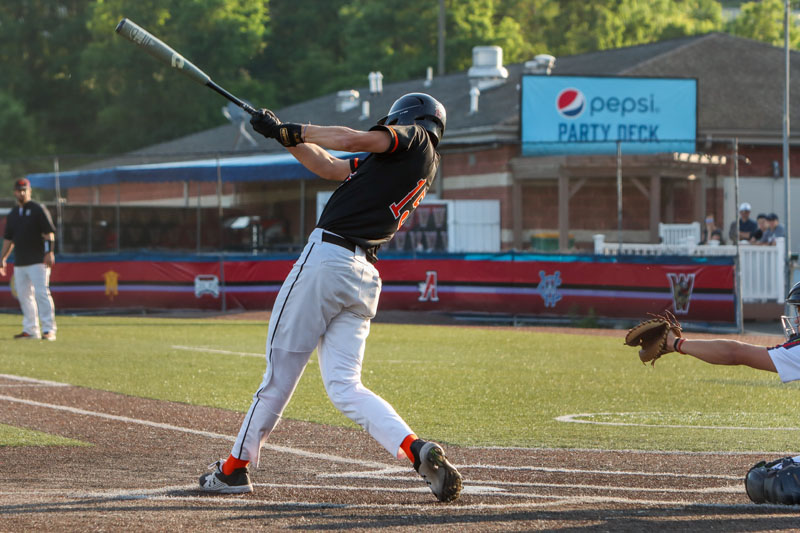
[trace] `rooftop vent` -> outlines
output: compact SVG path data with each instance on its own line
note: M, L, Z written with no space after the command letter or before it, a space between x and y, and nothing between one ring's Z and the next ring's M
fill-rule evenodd
M471 86L476 87L480 90L484 90L501 85L508 79L508 73L507 69L503 67L503 55L502 48L498 46L475 46L473 49L473 66L469 69L468 74Z
M556 59L554 56L547 54L540 54L535 56L533 60L528 61L524 63L525 73L550 75L553 67L554 67Z
M361 104L361 114L359 118L359 120L366 120L369 118L370 114L370 102L368 101L363 101Z
M370 90L370 94L378 94L382 93L383 89L383 82L382 84L383 76L379 70L375 72L370 72L368 76Z
M478 112L479 106L480 89L474 86L470 89L469 93L470 99L470 105L469 114L475 114Z
M359 106L360 93L356 90L343 90L337 92L336 99L336 110L339 112L345 112L350 110Z

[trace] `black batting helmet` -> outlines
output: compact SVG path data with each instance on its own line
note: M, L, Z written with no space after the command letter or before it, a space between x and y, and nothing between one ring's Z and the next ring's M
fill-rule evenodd
M382 125L407 125L418 124L425 128L430 135L435 147L439 143L445 130L446 120L446 111L443 105L430 95L423 93L409 93L397 99L391 107L387 115L377 122Z
M793 285L786 298L785 302L788 308L788 314L781 317L783 327L785 336L789 340L794 338L800 336L800 281Z

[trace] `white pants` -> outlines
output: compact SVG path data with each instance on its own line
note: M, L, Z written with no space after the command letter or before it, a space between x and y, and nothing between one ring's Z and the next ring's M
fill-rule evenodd
M322 231L318 227L312 233L304 250L280 289L270 319L266 349L267 365L263 380L246 415L231 453L236 458L258 463L261 446L277 424L297 385L313 350L317 348L320 369L326 391L333 404L342 412L365 429L395 457L404 438L413 432L387 402L363 386L361 379L362 363L371 320L376 313L381 285L377 269L365 259L363 250L357 248L355 253L337 245L321 241Z
M23 315L23 331L35 337L39 337L42 332L56 333L55 310L49 287L49 281L51 269L47 267L42 263L25 266L14 266L15 287Z

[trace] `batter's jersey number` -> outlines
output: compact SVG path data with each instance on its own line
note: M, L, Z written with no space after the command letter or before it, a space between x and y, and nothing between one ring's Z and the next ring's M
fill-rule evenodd
M401 227L410 214L411 210L409 209L403 210L403 207L418 193L422 191L413 203L413 209L417 207L424 197L427 189L425 190L426 180L420 179L413 190L408 193L401 201L391 204L390 208L395 219L399 220L398 229Z

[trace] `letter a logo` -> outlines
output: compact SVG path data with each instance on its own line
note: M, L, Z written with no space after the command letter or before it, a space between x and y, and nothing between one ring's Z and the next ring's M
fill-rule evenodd
M435 302L439 301L438 296L438 288L437 271L426 271L426 278L425 282L419 284L420 294L418 301L430 301Z

